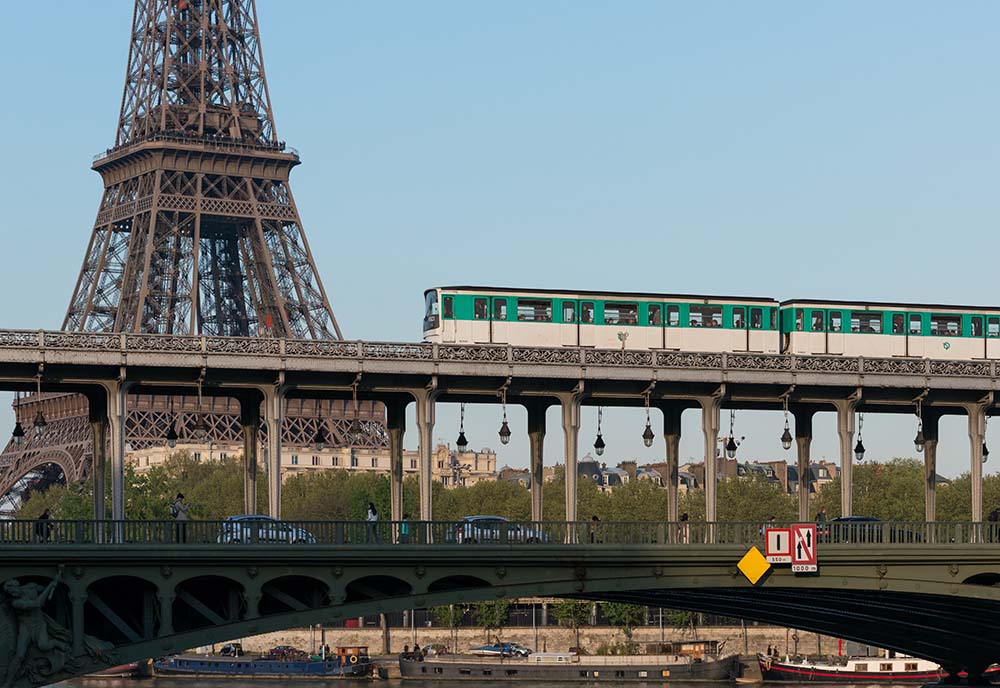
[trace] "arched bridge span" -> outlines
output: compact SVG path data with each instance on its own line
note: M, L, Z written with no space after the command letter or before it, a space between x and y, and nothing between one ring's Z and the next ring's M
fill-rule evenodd
M434 544L217 543L197 541L195 530L186 533L189 542L154 542L175 524L148 524L150 538L143 542L27 542L5 546L0 571L6 597L0 608L0 661L13 657L16 613L10 605L9 581L52 588L43 610L64 648L43 652L33 645L29 654L36 659L57 655L59 670L21 684L40 684L117 663L178 652L191 647L249 635L359 615L489 599L544 595L622 601L738 616L861 641L933 659L952 669L978 672L1000 657L1000 631L993 622L1000 610L1000 545L993 542L827 543L820 546L820 572L798 575L780 567L752 586L736 567L750 543L658 542L631 543L592 542L441 542ZM744 540L752 540L754 531L747 527Z

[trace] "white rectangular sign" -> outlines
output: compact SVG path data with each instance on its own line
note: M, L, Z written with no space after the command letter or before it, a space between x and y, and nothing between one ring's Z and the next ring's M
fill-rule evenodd
M814 572L818 570L816 549L817 529L816 524L795 524L791 526L792 546L791 559L793 572Z
M766 536L765 559L770 563L792 563L791 546L791 528L766 528Z

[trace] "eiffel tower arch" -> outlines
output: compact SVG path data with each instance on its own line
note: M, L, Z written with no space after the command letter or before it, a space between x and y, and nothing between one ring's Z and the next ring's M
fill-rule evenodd
M308 244L289 183L290 172L300 163L299 154L278 138L264 67L255 0L135 0L127 70L115 142L93 165L106 186L63 325L65 331L290 338L326 340L343 338ZM58 430L16 446L12 441L0 456L0 495L6 494L27 474L59 456L66 480L81 480L90 474L94 448L84 400L42 396L19 405L18 420L27 425L38 408L58 422ZM127 434L137 448L161 440L169 424L165 412L174 405L163 397L130 396ZM283 436L299 445L302 428L324 426L333 441L345 442L345 405L329 404L325 416L299 407L301 418L291 412L285 417ZM231 400L206 415L210 442L231 441L232 428L240 428L239 405ZM377 404L365 409L364 433L358 446L385 447L384 408ZM181 419L179 432L183 440L186 420Z

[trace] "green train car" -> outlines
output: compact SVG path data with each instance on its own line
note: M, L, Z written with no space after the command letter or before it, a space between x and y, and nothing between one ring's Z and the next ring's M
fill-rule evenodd
M754 352L968 360L1000 358L1000 308L795 299L782 302L769 298L588 291L534 290L469 286L429 288L425 293L424 339L429 342L469 344L484 343L548 347L586 347L640 350L653 349L699 352Z

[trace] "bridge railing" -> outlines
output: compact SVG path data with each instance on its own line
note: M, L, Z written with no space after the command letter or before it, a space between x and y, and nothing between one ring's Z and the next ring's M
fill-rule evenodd
M68 545L114 544L119 545L181 545L188 546L253 544L303 547L322 546L505 545L577 544L599 546L643 545L720 545L763 546L766 529L790 524L747 522L680 522L650 521L518 522L489 520L376 522L354 521L273 521L269 520L180 521L0 520L0 546L53 544ZM820 545L927 545L1000 543L1000 523L930 522L829 521L817 524L817 540Z

